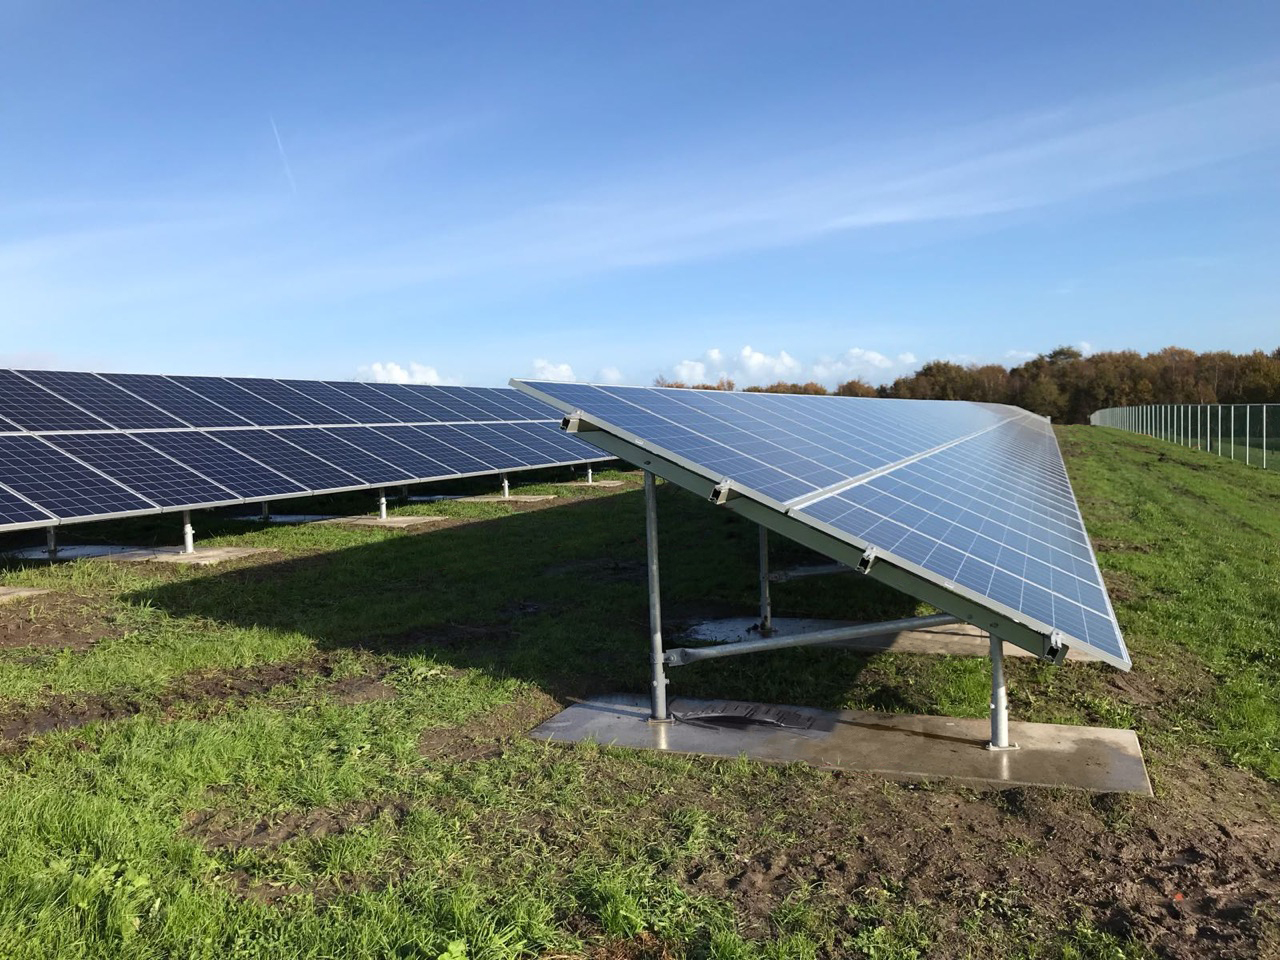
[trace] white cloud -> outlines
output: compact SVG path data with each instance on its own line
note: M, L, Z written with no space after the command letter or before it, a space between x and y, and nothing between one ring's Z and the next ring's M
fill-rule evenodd
M534 377L539 380L572 381L576 379L574 372L570 364L564 363L552 363L545 359L540 358L533 360Z
M619 368L612 366L601 368L597 375L597 381L601 383L610 384L619 384L624 383L626 378Z
M448 384L452 382L442 377L434 367L415 362L410 362L407 369L396 362L376 362L359 367L359 375L364 378L383 383L390 383L440 385Z
M898 363L904 365L912 365L917 362L917 358L912 352L905 352L898 354L897 359Z
M1087 355L1093 352L1093 345L1088 341L1081 340L1077 345L1082 354Z
M738 360L745 375L744 379L770 378L775 380L798 376L803 368L802 364L784 350L776 356L767 355L748 346L743 347L738 356Z
M839 357L822 357L812 365L812 378L817 381L829 385L855 378L876 382L884 379L898 365L904 366L916 363L915 355L908 353L900 354L896 362L878 351L857 347L849 349Z
M1025 350L1015 349L1008 349L1004 355L1004 359L1011 362L1011 364L1019 364L1031 359L1037 355L1034 352Z
M675 380L685 383L699 383L706 382L707 366L704 362L689 360L684 360L676 364L673 370Z

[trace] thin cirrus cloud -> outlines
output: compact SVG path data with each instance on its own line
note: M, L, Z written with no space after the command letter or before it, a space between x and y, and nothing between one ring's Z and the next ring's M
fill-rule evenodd
M486 281L539 283L612 271L664 265L817 241L821 238L887 227L982 219L1082 202L1120 188L1156 190L1182 176L1280 143L1280 81L1236 78L1233 86L1136 94L1126 102L1096 101L921 135L917 140L880 145L860 141L822 149L797 146L744 166L739 149L711 150L696 162L659 154L645 158L651 169L680 170L679 175L645 175L644 168L606 173L579 193L538 181L512 197L511 213L499 216L463 202L424 236L418 222L386 225L346 199L362 168L377 169L422 145L399 130L386 136L389 146L325 160L292 155L302 203L264 201L254 185L232 191L219 216L175 200L171 212L134 223L76 223L73 216L51 217L46 230L0 248L0 268L12 302L66 312L119 303L164 305L199 300L224 310L237 304L304 303L412 288ZM311 230L309 223L339 223L343 229Z

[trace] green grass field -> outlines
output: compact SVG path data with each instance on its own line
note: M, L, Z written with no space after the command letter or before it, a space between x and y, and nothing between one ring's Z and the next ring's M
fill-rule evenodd
M523 735L572 696L647 689L643 505L637 473L619 490L524 486L560 495L552 507L439 503L395 508L451 518L416 532L322 526L278 527L201 515L201 543L269 546L278 552L212 569L88 562L5 569L0 584L50 588L54 593L0 607L0 957L563 958L1017 958L1260 957L1280 952L1280 617L1280 477L1115 430L1064 428L1059 438L1136 664L1128 676L1098 665L1008 662L1012 715L1019 720L1133 726L1141 736L1158 796L1153 800L1041 790L976 791L944 784L895 784L867 776L534 742ZM886 711L985 716L990 677L984 659L795 650L683 667L672 675L672 692ZM664 484L659 490L665 612L671 621L711 610L754 610L756 535L751 525ZM874 618L911 615L919 606L871 582L845 576L776 584L776 614ZM176 540L170 519L87 529L94 537ZM368 499L348 498L322 507L368 510ZM776 542L775 565L805 556Z

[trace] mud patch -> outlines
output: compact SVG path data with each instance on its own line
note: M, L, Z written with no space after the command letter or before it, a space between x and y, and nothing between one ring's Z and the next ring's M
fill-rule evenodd
M184 704L208 704L216 707L264 694L278 687L293 684L307 677L331 678L335 669L334 661L326 656L307 660L197 673L179 678L155 696L58 694L38 705L0 709L0 751L9 752L19 749L22 741L49 732L71 729L91 723L128 718L146 710L165 714ZM339 703L351 705L389 699L395 696L395 689L382 681L390 670L386 664L370 663L366 674L345 677L319 689L318 693L332 695Z
M86 650L101 640L124 635L126 629L109 614L103 612L104 603L98 598L64 595L55 593L13 600L0 606L0 649L28 648Z
M1131 574L1121 571L1107 570L1102 572L1105 585L1113 604L1123 604L1130 603L1144 596L1147 592L1139 580Z
M501 706L463 726L448 728L435 728L424 731L419 740L419 753L425 758L455 763L464 763L496 758L502 755L513 740L523 735L559 711L562 705L541 691L530 691L514 702Z
M1122 552L1130 552L1144 554L1150 554L1154 549L1151 545L1131 543L1119 540L1106 538L1097 538L1092 541L1095 551L1099 553Z
M303 838L317 838L340 835L382 818L398 823L407 815L409 807L401 801L388 799L358 803L341 808L321 808L313 810L289 812L255 821L243 821L227 808L215 808L191 812L187 817L180 835L195 838L209 850L244 849L273 850L286 843Z

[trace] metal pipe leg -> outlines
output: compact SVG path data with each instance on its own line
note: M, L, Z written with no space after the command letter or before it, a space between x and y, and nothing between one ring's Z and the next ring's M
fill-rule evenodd
M645 470L644 477L650 621L651 661L652 674L651 687L651 722L671 723L667 703L663 643L662 639L656 492L656 482L653 474Z
M268 522L271 516L270 501L263 501L261 505L261 518L264 522Z
M589 464L587 467L587 475L586 482L589 486L593 484L593 473L592 468Z
M183 511L183 535L184 541L183 554L194 554L194 531L191 522L190 511Z
M990 704L991 738L987 748L993 750L1009 750L1016 749L1018 745L1009 743L1008 724L1008 705L1004 666L1003 642L993 633L990 637L990 656L992 667L992 688Z
M387 498L385 488L379 490L379 499L378 503L379 507L379 519L385 522L388 518L387 511Z
M46 552L49 559L56 559L58 553L58 549L56 527L51 526L46 529Z
M760 623L759 628L761 636L767 637L773 634L770 590L769 569L768 532L764 526L759 526L759 578L760 600Z
M504 473L502 476L502 496L504 499L510 497L509 488L509 482L507 477Z

